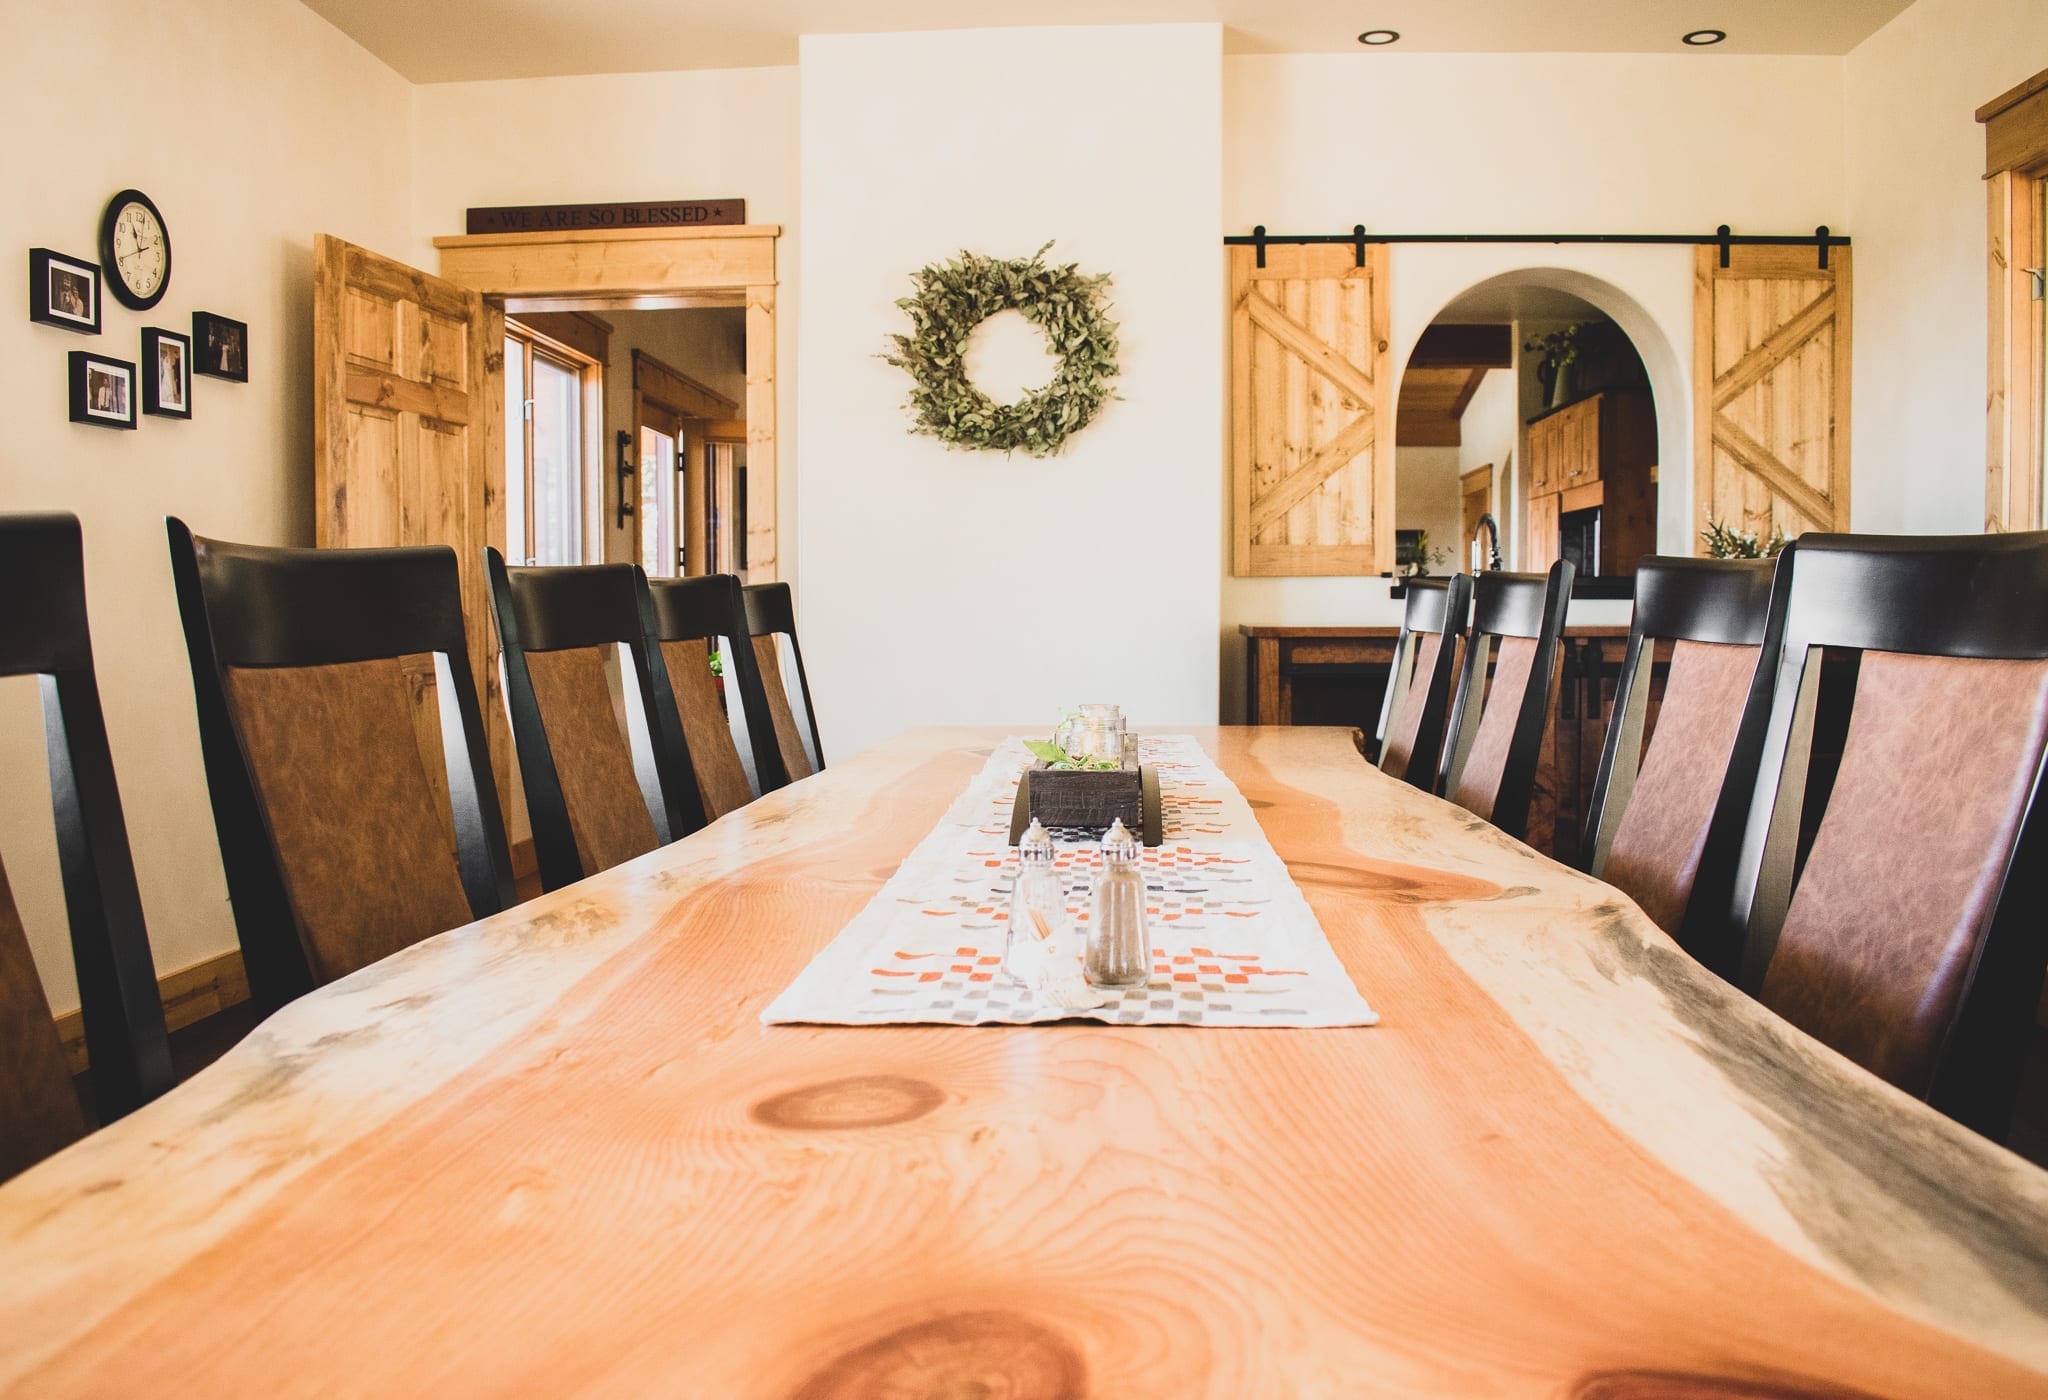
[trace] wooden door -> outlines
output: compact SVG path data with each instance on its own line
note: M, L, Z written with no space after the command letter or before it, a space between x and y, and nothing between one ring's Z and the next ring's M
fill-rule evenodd
M1494 467L1488 464L1461 475L1461 554L1452 561L1455 570L1468 567L1475 542L1481 548L1481 568L1490 566L1486 543L1482 537L1480 526L1481 517L1492 514L1492 486Z
M1393 430L1395 391L1387 329L1387 248L1374 244L1360 267L1351 246L1289 245L1266 248L1263 268L1250 246L1230 249L1232 309L1233 573L1243 576L1360 575L1393 568Z
M445 544L457 552L469 651L501 799L516 806L506 720L498 680L494 629L487 617L481 555L485 545L505 546L503 489L505 466L504 314L479 294L325 234L315 240L313 385L316 542L321 548ZM430 726L438 743L438 706L430 660L412 677L424 735Z
M1721 268L1719 248L1704 245L1696 250L1695 323L1695 549L1710 518L1767 539L1774 528L1793 538L1807 529L1848 530L1850 522L1851 261L1849 248L1831 248L1825 269L1813 247L1751 247L1730 249L1730 266Z

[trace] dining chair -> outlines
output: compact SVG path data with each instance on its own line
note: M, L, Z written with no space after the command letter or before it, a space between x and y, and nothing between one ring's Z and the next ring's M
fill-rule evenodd
M747 585L742 590L750 632L778 746L787 775L792 781L822 770L825 766L803 660L795 629L792 593L787 583ZM795 717L781 662L780 638L786 637L804 712L802 729Z
M1715 899L1706 897L1687 928L1694 889L1724 891L1733 870L1701 867L1717 805L1723 791L1747 793L1755 784L1757 742L1738 749L1736 739L1749 706L1768 707L1771 687L1754 687L1758 661L1783 623L1783 602L1773 611L1773 579L1789 579L1789 564L1766 561L1647 556L1636 567L1633 618L1588 806L1585 845L1587 872L1624 891L1662 929L1709 966L1721 960L1704 942ZM1646 747L1643 737L1657 651L1668 645L1670 658L1656 724Z
M1787 1020L1898 1087L1986 1135L2002 1136L2010 1115L2048 959L2040 912L2048 891L2048 829L2038 805L2048 728L2048 532L1962 536L1802 535L1791 555L1781 635L1767 647L1753 686L1770 689L1769 704L1746 714L1739 742L1757 742L1761 756L1754 790L1721 798L1741 815L1728 922L1741 951L1738 983ZM1856 653L1856 680L1839 767L1825 793L1808 781L1822 652ZM1801 825L1813 833L1801 861Z
M647 630L669 680L706 815L714 819L744 806L755 796L788 783L758 659L751 644L741 583L736 575L716 574L686 578L645 578ZM721 663L718 677L711 671L714 657Z
M1473 616L1454 700L1439 787L1441 794L1517 839L1525 835L1536 770L1558 680L1559 643L1574 575L1572 563L1559 559L1545 575L1498 572L1481 573L1474 585Z
M1460 573L1447 578L1409 579L1405 607L1378 725L1380 743L1378 763L1380 770L1426 791L1433 791L1457 661L1458 641L1465 633L1472 589L1472 577Z
M435 934L516 903L504 827L469 663L456 556L446 547L312 549L247 545L197 537L175 517L167 519L173 575L191 663L204 762L233 912L254 1000L269 1009Z
M500 551L485 548L486 579L502 650L505 691L543 886L553 891L655 849L703 827L705 814L666 674L656 675L643 610L640 570L629 563L509 569ZM621 696L615 700L611 671L618 671Z
M98 692L85 598L82 533L76 517L66 514L0 515L0 675L39 678L58 856L96 1113L104 1124L162 1094L174 1081L162 1006ZM83 1135L85 1118L4 868L0 866L0 1181Z

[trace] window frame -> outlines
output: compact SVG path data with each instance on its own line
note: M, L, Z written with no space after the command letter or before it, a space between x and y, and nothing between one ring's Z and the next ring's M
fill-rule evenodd
M576 371L579 382L580 433L578 469L581 504L581 564L605 560L604 473L604 360L509 314L504 321L507 347L517 343L522 359L521 371L525 394L520 422L507 424L507 443L522 438L524 540L513 542L507 525L507 556L514 565L533 561L535 541L533 501L536 449L533 412L535 359L538 355Z
M2043 202L2048 196L2048 70L2044 70L1976 110L1976 119L1985 126L1988 239L1987 532L2043 528L2044 422L2048 422L2048 395L2043 388L2044 335L2048 335L2048 301L2035 298L2035 271L2048 266L2048 221Z

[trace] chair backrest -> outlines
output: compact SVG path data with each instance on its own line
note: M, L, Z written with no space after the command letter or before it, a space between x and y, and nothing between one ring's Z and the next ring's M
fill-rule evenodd
M1471 576L1460 574L1447 578L1409 579L1403 621L1389 675L1379 723L1380 745L1378 763L1381 770L1427 791L1434 789L1457 658L1458 640L1465 633L1472 586Z
M692 578L646 578L649 633L673 690L683 732L707 814L715 819L746 804L755 795L784 786L788 781L747 619L740 581L734 574L715 574ZM714 678L710 665L714 655L721 657L721 678Z
M92 1076L92 1096L101 1122L110 1122L171 1088L170 1048L127 835L92 657L92 633L86 622L86 559L77 516L0 516L0 675L36 675L43 693L43 733L63 889ZM0 867L0 1179L8 1178L83 1135L86 1124L5 870Z
M825 766L805 670L795 628L792 595L788 584L780 582L745 586L743 592L748 624L778 746L786 772L791 780L807 776ZM777 638L787 636L804 714L801 723L796 719L781 662Z
M96 1105L102 1122L111 1121L165 1091L173 1082L164 1018L101 707L86 610L81 527L66 514L0 515L0 675L39 677L61 873ZM83 1120L51 1014L4 872L0 867L0 1180L83 1133Z
M1805 534L1792 553L1782 636L1759 669L1756 685L1773 687L1769 707L1744 725L1759 732L1761 758L1754 792L1723 801L1744 809L1729 918L1743 945L1741 984L1788 1020L1889 1081L1982 1132L2001 1134L2009 1117L2048 957L2040 912L2048 890L2048 826L2037 815L2048 727L2048 532L2002 535L1909 537ZM1822 649L1858 652L1856 686L1840 763L1802 865L1797 856Z
M1575 570L1569 561L1559 560L1546 575L1485 572L1475 581L1473 618L1452 711L1439 790L1453 801L1518 839L1526 834L1527 818L1542 741L1557 688L1559 644Z
M468 658L456 557L445 547L323 550L243 545L199 538L173 517L167 521L174 577L193 673L203 755L228 885L253 998L272 1007L434 934L515 903L506 839ZM442 762L438 782L421 753L426 732L435 733ZM423 702L430 684L438 713Z
M1723 790L1749 792L1755 780L1757 745L1738 750L1735 742L1748 706L1768 706L1770 687L1753 688L1759 657L1782 620L1782 606L1772 615L1773 579L1790 574L1770 561L1648 556L1637 565L1633 619L1589 804L1586 827L1587 870L1628 893L1652 920L1710 966L1717 960L1701 942L1702 919L1689 931L1684 922L1700 878L1712 819ZM1669 669L1654 732L1646 749L1642 738L1659 644L1670 647ZM1725 868L1709 871L1703 923L1713 923L1713 903L1732 874Z
M702 828L706 819L665 672L657 677L645 625L640 571L629 563L509 569L496 548L485 548L485 572L502 650L506 695L543 886L556 890ZM615 702L609 672L617 667L624 694Z

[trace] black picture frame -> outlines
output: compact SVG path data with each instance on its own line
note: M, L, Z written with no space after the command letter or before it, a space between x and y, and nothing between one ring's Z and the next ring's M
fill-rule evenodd
M146 415L190 420L193 371L192 339L187 335L157 327L145 327L142 332L141 370L142 410Z
M213 313L193 312L191 342L194 353L193 366L195 373L241 383L247 383L249 354L248 328L246 323Z
M89 351L71 351L69 358L69 388L70 422L110 428L134 429L137 425L136 404L136 364Z
M90 259L78 258L46 248L32 248L29 255L30 321L91 335L101 334L103 311L103 282L99 265Z

